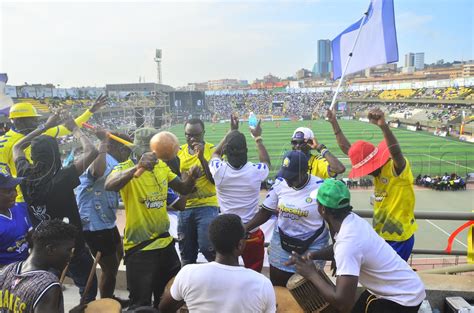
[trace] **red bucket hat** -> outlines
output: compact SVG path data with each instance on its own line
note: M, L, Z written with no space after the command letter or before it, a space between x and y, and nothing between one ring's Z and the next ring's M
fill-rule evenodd
M349 174L349 178L354 178L368 175L381 167L386 163L390 156L386 141L384 139L376 148L372 143L365 141L360 140L352 144L348 152L348 155L351 161L352 166L352 170Z

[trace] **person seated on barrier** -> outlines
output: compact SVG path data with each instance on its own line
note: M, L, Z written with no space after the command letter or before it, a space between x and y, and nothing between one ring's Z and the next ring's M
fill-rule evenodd
M208 231L210 240L216 252L216 258L213 262L202 264L192 264L184 266L174 279L170 289L165 291L159 307L160 312L176 312L185 302L189 312L276 312L276 299L274 290L270 280L263 275L253 270L239 266L239 258L245 249L246 241L246 233L240 217L234 214L222 214L215 218L211 223Z
M290 256L293 249L302 253L309 251L316 251L326 247L329 241L329 233L326 228L323 220L314 206L314 202L310 197L310 193L321 185L323 181L321 178L308 174L308 158L300 151L291 151L285 157L276 181L270 190L259 211L245 226L248 231L254 229L267 221L274 214L278 214L277 224L273 233L269 248L270 278L274 286L286 286L289 279L295 272L294 266L288 266L284 264ZM324 267L326 261L318 261L318 266Z
M35 230L32 236L33 245L31 253L26 260L10 264L0 272L0 294L1 298L0 311L5 313L16 312L40 312L57 313L64 312L64 304L62 290L57 273L61 273L71 259L78 234L78 230L74 225L65 223L57 219L43 221ZM79 305L68 312L73 313L82 312L86 305Z
M303 256L293 252L288 264L295 264L297 272L312 282L327 301L341 312L364 313L416 313L426 295L423 283L418 276L409 266L372 228L369 223L353 212L350 203L350 193L348 189L342 182L332 179L327 179L318 190L313 192L312 196L316 201L318 211L325 221L334 237L334 244L320 251L310 252ZM312 260L331 260L335 259L336 269L336 284L335 289L319 276ZM356 302L356 294L358 282L366 289Z

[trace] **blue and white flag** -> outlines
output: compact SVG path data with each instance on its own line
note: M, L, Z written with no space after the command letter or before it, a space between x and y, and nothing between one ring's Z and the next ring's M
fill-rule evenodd
M363 70L377 65L386 64L398 61L398 49L395 24L393 0L371 0L367 13L367 17L363 25L346 72L345 74L349 74ZM333 79L339 79L342 75L342 71L350 54L352 49L363 18L362 18L345 30L334 39L332 41L333 65Z

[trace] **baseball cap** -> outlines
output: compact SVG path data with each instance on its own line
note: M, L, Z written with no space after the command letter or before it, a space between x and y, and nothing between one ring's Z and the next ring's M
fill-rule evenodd
M295 140L305 140L314 139L314 134L312 130L306 127L298 127L294 132L292 136L292 139Z
M311 193L312 197L316 199L319 203L328 208L333 209L342 209L348 207L350 204L350 193L346 185L342 181L332 178L330 179L326 179L316 192Z
M23 179L22 177L15 178L7 174L1 173L0 174L0 188L13 188L20 184Z
M291 179L298 175L298 174L303 173L308 171L308 158L303 152L294 150L296 151L291 151L285 155L280 170L277 175L277 177L281 177L285 179Z

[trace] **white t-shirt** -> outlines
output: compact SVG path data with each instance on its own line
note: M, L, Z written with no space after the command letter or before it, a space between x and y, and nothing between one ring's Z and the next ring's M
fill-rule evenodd
M420 304L426 296L424 286L420 278L409 266L373 229L369 223L354 213L351 213L344 219L339 232L335 235L334 253L337 269L336 276L345 275L358 276L361 284L377 297L389 300L405 306L415 306Z
M240 216L243 223L249 222L254 216L258 209L259 199L259 195L261 184L267 177L269 173L269 169L267 165L263 163L254 164L250 162L246 163L242 168L236 169L226 162L218 158L212 158L209 163L209 169L214 179L219 206L222 213L232 213Z
M318 211L317 204L310 196L311 192L318 189L324 181L318 177L310 175L308 181L304 186L299 189L289 187L285 180L281 178L277 178L274 184L262 204L263 208L274 212L278 212L277 226L281 228L283 232L289 236L304 240L312 236L323 224L323 220Z
M184 266L177 275L171 287L170 291L172 298L178 301L184 300L189 312L230 312L234 313L243 312L276 312L276 299L274 289L269 279L253 270L242 267L225 265L215 262L200 264L192 264Z

